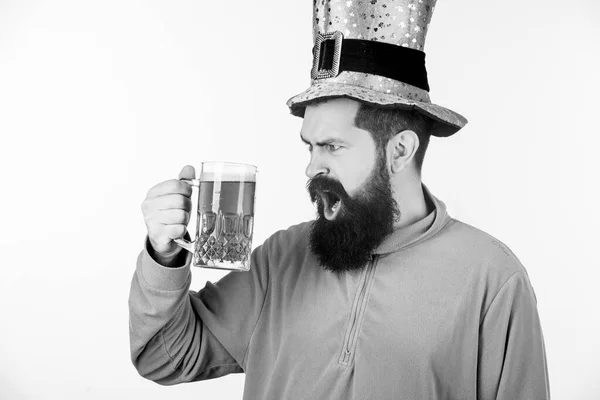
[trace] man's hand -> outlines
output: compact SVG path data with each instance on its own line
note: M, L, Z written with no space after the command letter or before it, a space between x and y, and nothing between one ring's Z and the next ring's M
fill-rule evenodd
M157 254L172 257L178 254L181 249L172 239L182 238L186 232L186 228L189 221L192 205L191 198L192 186L179 180L180 179L195 179L195 168L188 165L183 168L179 174L179 179L173 179L165 181L156 185L149 190L145 199L142 204L142 209L150 243Z

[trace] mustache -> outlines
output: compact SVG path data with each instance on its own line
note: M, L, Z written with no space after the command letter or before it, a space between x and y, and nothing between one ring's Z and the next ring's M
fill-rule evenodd
M320 201L319 192L329 191L335 193L342 200L350 199L349 196L342 185L341 182L333 178L322 175L319 174L312 178L308 180L307 185L306 184L312 202Z

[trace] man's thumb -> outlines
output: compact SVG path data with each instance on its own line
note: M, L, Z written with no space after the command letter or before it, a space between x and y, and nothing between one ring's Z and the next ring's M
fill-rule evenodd
M179 174L179 179L195 179L195 169L194 167L190 165L185 165L187 166L184 166Z

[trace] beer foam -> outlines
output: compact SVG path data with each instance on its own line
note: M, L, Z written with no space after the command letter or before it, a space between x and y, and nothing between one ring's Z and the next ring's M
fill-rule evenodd
M256 167L243 165L244 164L226 163L221 164L205 163L199 177L201 181L212 181L235 182L256 182Z

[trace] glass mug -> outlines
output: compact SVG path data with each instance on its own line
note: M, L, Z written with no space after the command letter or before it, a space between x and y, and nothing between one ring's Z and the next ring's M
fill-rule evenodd
M256 176L257 170L256 166L243 164L222 162L202 162L199 179L180 179L199 189L197 219L195 239L191 242L183 238L174 240L178 245L193 254L192 266L198 267L237 271L249 271L253 230Z

